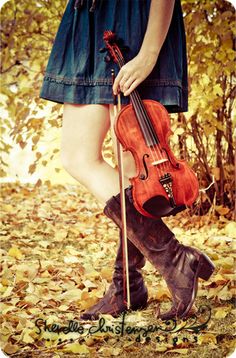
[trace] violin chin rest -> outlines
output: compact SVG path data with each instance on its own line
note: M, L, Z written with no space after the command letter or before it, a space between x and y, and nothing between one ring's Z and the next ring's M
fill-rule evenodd
M173 207L169 204L171 203L163 196L160 195L153 197L146 201L143 205L143 209L152 215L158 218L159 217L163 217L172 215L176 215L179 212L186 209L186 206L184 205L177 206Z

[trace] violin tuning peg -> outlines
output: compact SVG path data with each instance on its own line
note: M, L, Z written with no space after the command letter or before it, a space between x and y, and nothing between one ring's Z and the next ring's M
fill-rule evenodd
M103 53L107 51L107 48L105 47L101 48L99 50L100 53Z

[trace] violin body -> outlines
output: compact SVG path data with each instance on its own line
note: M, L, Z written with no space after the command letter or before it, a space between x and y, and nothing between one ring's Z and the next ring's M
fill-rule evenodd
M123 108L117 116L115 123L115 133L122 146L125 151L130 151L134 158L138 175L130 179L132 186L132 191L135 208L143 215L154 218L164 216L171 215L175 207L192 205L198 196L199 190L198 180L194 172L188 166L184 160L177 160L169 147L168 140L172 132L170 128L170 118L166 109L158 102L151 100L143 100L144 105L155 130L158 135L159 142L158 147L161 148L162 156L159 151L159 156L168 159L163 163L163 159L155 160L151 154L156 153L155 146L150 148L147 146L140 128L137 124L137 119L132 103ZM159 181L167 175L171 178L171 188L172 194L163 187L166 186ZM174 199L174 204L171 200L171 195Z
M134 158L136 166L136 176L130 179L132 186L132 195L136 209L143 215L153 218L157 218L174 214L193 204L198 196L199 190L198 180L195 174L188 166L185 161L176 159L169 146L168 139L171 134L169 114L163 105L156 101L150 100L141 100L136 88L131 92L130 97L131 103L122 109L117 115L114 128L118 140L125 151L130 151ZM116 35L110 31L105 31L103 38L110 55L120 68L125 64L123 56L116 42Z

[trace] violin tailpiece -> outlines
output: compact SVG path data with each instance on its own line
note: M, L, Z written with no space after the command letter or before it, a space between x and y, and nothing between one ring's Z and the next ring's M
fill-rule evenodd
M159 180L164 189L165 190L170 202L170 204L173 208L176 207L176 203L173 194L172 185L173 179L172 181L172 177L170 173L167 173L162 176L161 176Z

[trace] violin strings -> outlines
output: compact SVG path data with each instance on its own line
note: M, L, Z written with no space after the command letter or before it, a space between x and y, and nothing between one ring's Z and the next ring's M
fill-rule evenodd
M163 158L159 144L158 142L157 145L158 153L155 146L151 147L150 148L151 155L154 161L156 160L163 159ZM145 113L141 105L140 99L138 98L136 98L136 103L139 108L142 111L144 116L145 116ZM156 167L157 171L160 171L160 175L164 174L162 168L162 164L165 168L165 163L162 163ZM135 90L134 89L133 93L134 91L136 96L137 94ZM152 133L151 131L151 136L154 137ZM151 130L149 126L148 130ZM149 120L148 118L147 120ZM156 159L155 157L156 155Z
M143 103L142 102L140 97L136 90L134 90L134 95L136 98L136 103L143 114L144 118L145 116L145 121L149 123L150 121L146 112L146 110ZM162 154L161 151L161 149L159 143L157 143L157 148L159 153L159 157L155 147L151 148L150 149L151 153L153 153L152 150L153 149L154 152L157 157L157 159L165 159ZM160 170L161 174L163 174L162 167L165 167L163 168L164 170L167 164L166 162L160 164L161 168L158 167L157 170ZM151 131L151 134L154 138L153 131L153 127L149 126L148 129L149 130ZM153 159L155 159L154 157ZM152 156L153 158L153 155Z
M139 111L141 115L145 118L145 122L147 123L147 121L144 110L140 104L140 102L135 91L132 92L135 92L132 96L134 97L133 99L138 108ZM159 153L157 153L156 148L153 146L152 148L151 146L149 150L151 154L154 161L160 159L161 157L161 153L159 149ZM150 126L148 126L147 129L149 131L149 135L150 135L154 144L155 140L154 142L155 139L154 136L151 130ZM155 157L156 155L156 159Z
M168 161L162 163L159 165L163 166L166 171L168 170L168 166L170 165L169 158L167 156L166 151L164 156L162 155L163 151L161 147L160 148L160 143L157 143L157 147L159 151L160 157L160 159L167 159ZM140 96L136 90L134 90L136 96L140 104L140 109L141 107L144 116L147 117L147 121L151 121L150 120L146 111L145 106L140 97ZM152 126L151 130L154 130Z

